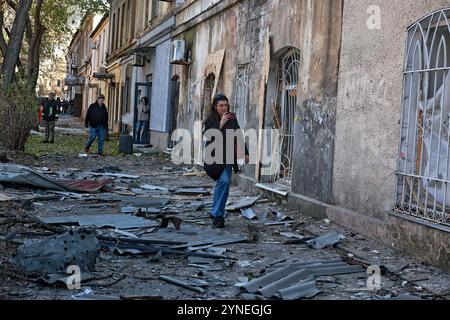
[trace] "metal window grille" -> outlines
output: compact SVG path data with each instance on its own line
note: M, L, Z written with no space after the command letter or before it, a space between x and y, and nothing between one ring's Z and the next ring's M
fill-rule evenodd
M299 77L300 63L300 52L296 49L291 49L281 58L281 65L278 82L278 91L277 104L280 103L279 114L276 115L277 123L279 120L279 146L274 152L279 159L280 167L272 177L272 180L282 184L291 185L292 177L292 163L294 140L294 121L295 107L297 103L297 89Z
M237 116L238 122L242 129L246 127L247 121L248 96L249 92L249 78L250 70L249 66L240 66L237 70L236 80L235 99L234 104L235 112Z
M211 73L204 79L203 86L203 99L202 106L199 113L199 120L203 122L202 131L203 133L204 129L204 122L207 118L209 114L213 99L213 94L215 83L215 75ZM197 164L203 166L204 163L203 158L203 153L206 143L207 142L201 141L198 145L198 156L195 162Z
M402 213L444 225L450 226L449 208L450 204L450 159L449 155L450 121L450 7L431 14L411 26L408 30L405 63L404 67L403 100L401 127L401 138L398 163L398 179L396 197L396 210Z

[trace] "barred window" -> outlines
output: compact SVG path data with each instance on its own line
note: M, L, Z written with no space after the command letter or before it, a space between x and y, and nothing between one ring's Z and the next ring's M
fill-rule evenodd
M449 149L450 87L450 8L435 12L420 20L408 29L406 53L404 69L404 85L401 130L401 137L398 167L397 202L396 211L434 222L450 226L449 210L450 202L450 164Z

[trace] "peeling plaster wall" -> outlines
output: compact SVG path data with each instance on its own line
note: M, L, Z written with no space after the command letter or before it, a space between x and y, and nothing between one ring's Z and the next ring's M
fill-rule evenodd
M200 115L204 88L204 62L208 54L226 48L224 61L217 90L226 94L234 104L236 70L238 65L247 64L250 69L248 111L246 115L248 128L258 129L260 120L257 115L258 97L264 93L260 91L263 71L264 43L264 36L269 30L271 41L271 51L274 58L271 68L275 71L278 66L276 60L288 47L295 47L301 51L300 83L296 111L297 115L308 117L308 106L314 104L318 109L325 108L321 111L326 121L322 121L304 140L301 136L295 144L303 147L295 149L293 192L307 192L307 196L314 196L326 201L330 199L334 143L334 126L338 56L340 41L340 18L343 2L334 0L282 0L250 0L237 2L221 12L213 1L200 1L189 6L177 16L177 27L182 28L193 18L201 14L200 7L213 6L212 10L219 10L210 19L206 19L174 37L186 40L187 47L192 50L192 64L188 67L178 66L173 69L172 75L179 75L181 80L179 107L177 123L179 128L183 128L193 131L194 121L200 119ZM265 119L265 128L273 128L273 114L271 104L276 84L273 78L269 80ZM250 177L255 176L255 166L244 166L244 174ZM296 137L301 133L300 122L296 126ZM319 171L320 166L325 166L326 174L322 175ZM305 157L313 159L305 166L303 161ZM311 178L310 172L319 172ZM315 135L323 137L316 140ZM321 146L315 145L320 141Z

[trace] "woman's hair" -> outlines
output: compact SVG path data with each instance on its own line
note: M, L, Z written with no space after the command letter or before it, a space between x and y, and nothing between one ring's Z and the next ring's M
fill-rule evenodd
M211 121L215 120L216 121L220 121L220 118L218 113L216 109L217 103L218 105L219 101L227 101L228 104L229 100L225 94L219 93L214 98L211 107L209 115L206 121L208 122Z
M148 98L147 97L143 97L142 96L141 101L144 100L144 102L147 106L148 102Z

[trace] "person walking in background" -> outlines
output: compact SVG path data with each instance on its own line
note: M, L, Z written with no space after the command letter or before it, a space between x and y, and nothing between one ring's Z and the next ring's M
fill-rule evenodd
M137 111L138 116L137 117L137 123L135 133L135 139L136 143L149 143L149 132L150 112L150 108L147 97L143 97L140 101Z
M108 113L105 103L104 105L105 98L103 94L100 94L96 102L90 105L87 112L85 120L85 125L90 131L90 136L85 146L85 152L88 153L90 152L90 148L92 144L98 136L98 154L99 156L103 155L103 151L104 143L108 133Z
M55 124L58 119L59 115L59 110L57 101L55 99L55 94L50 92L48 101L44 104L43 113L42 119L44 120L45 132L45 139L42 143L54 143L55 135Z

